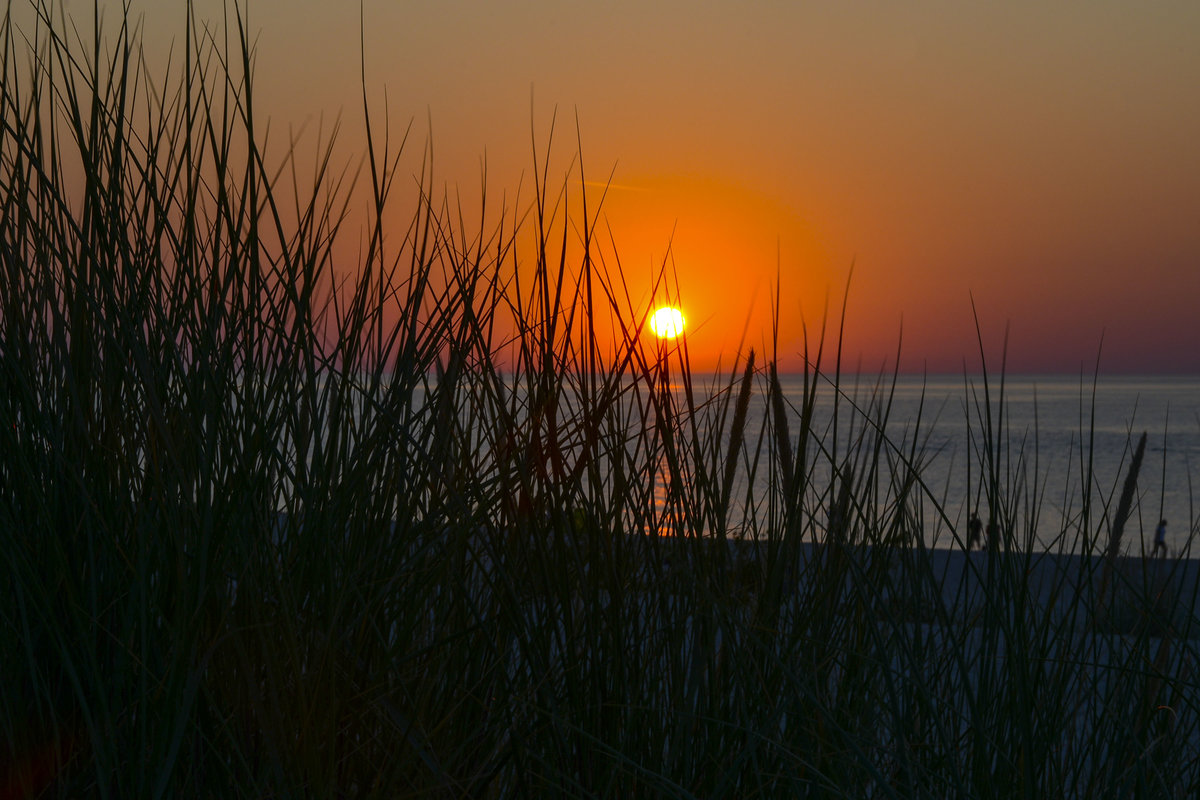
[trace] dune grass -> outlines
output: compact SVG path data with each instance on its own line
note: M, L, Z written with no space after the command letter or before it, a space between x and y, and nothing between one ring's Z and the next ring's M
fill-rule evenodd
M889 417L894 375L860 391L842 382L839 356L816 335L800 402L783 395L773 353L748 353L714 384L691 372L684 343L659 349L640 336L647 309L631 299L578 181L535 166L531 201L470 226L422 168L410 197L394 138L369 118L361 169L340 173L331 141L308 170L290 147L276 153L254 113L249 40L239 27L225 39L192 22L173 73L150 74L133 24L121 20L87 44L45 13L34 37L4 17L0 119L0 553L0 766L5 796L590 796L1103 797L1192 795L1200 781L1193 638L1184 630L1147 626L1131 591L1118 625L1110 601L1123 577L1102 554L1124 521L1090 510L1062 518L1062 538L1095 555L1053 614L1037 601L1029 578L1033 539L1015 533L1044 524L1039 488L1012 466L1032 456L1003 427L1003 385L967 383L973 417L970 477L1005 528L1005 549L969 563L981 592L966 608L944 592L923 534L931 526L954 532L962 520L921 477L927 458L919 425L898 435ZM403 231L391 222L395 207L414 209ZM824 426L821 403L851 424Z

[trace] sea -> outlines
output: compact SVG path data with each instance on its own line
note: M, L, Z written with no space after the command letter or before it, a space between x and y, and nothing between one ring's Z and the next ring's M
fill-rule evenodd
M1200 493L1200 448L1200 376L1070 376L1066 375L950 376L842 376L836 393L827 381L818 385L813 429L820 432L824 447L842 460L864 433L865 420L881 421L894 455L916 456L927 493L922 515L925 543L933 548L962 547L969 515L976 511L986 526L989 517L1019 521L1016 544L1038 550L1104 550L1139 439L1146 434L1145 452L1136 476L1136 493L1123 529L1121 551L1129 556L1151 551L1158 522L1165 519L1168 553L1190 557L1200 527L1200 512L1195 501ZM804 376L780 375L784 397L798 410L804 401ZM767 392L756 390L751 403L747 429L758 430L767 411ZM986 474L999 476L1004 508L989 508ZM830 479L830 457L819 458L811 471L816 482ZM757 492L766 492L766 472L755 478Z

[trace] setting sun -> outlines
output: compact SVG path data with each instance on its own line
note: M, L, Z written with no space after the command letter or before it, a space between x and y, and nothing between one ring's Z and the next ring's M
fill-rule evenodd
M682 334L684 329L684 316L678 308L672 307L662 307L653 312L649 321L649 325L653 333L660 338L672 339Z

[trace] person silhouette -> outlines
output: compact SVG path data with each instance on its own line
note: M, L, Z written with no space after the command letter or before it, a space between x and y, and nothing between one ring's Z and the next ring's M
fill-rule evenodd
M977 512L972 512L968 524L968 550L973 550L978 544L982 544L981 540L982 536L982 523L978 516Z
M1167 519L1161 519L1155 531L1154 539L1154 543L1152 551L1152 557L1157 556L1161 548L1164 557L1168 554L1167 547L1165 542Z
M1000 529L998 524L994 519L990 518L987 524L987 537L986 546L988 550L995 551L999 550L1000 542Z

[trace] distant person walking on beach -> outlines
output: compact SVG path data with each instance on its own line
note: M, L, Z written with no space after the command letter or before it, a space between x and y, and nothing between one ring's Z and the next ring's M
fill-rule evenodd
M986 547L992 551L998 551L1000 543L1000 531L999 526L994 519L990 518L987 527L987 538Z
M978 545L982 545L982 523L978 516L977 512L972 512L968 524L968 550L973 550Z
M1153 548L1152 553L1152 557L1157 556L1161 548L1164 558L1168 553L1165 541L1167 520L1161 519L1155 531Z

